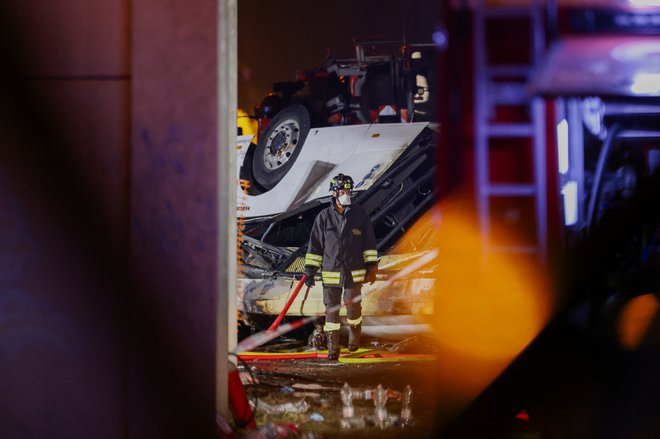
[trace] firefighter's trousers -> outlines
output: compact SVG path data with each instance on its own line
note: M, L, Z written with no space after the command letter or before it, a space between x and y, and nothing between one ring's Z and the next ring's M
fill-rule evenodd
M361 294L362 283L358 283L346 288L338 287L332 287L324 286L323 291L323 298L326 309L326 318L324 327L324 331L326 332L339 330L340 326L339 313L339 309L330 312L330 309L340 304L342 297L342 289L343 291L343 299L345 303ZM361 302L347 305L347 323L352 326L358 325L362 322L361 306Z

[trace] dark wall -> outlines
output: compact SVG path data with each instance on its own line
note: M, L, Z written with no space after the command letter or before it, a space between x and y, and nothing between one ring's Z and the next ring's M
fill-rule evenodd
M100 1L93 7L82 1L9 1L2 4L2 97L0 179L0 414L0 436L8 438L43 437L123 437L127 430L124 335L126 328L121 298L125 287L120 255L125 254L128 181L129 123L128 2Z
M432 43L431 35L439 18L440 3L436 1L420 0L411 0L404 2L392 0L313 2L302 0L291 0L284 3L274 0L239 0L238 5L238 105L250 113L270 89L274 82L295 80L296 70L319 66L324 67L326 54L328 50L338 58L350 58L355 56L352 38L379 37L401 38L405 35L407 41L415 43Z
M202 437L213 432L215 393L215 345L217 226L217 169L218 165L217 98L217 2L213 0L197 1L194 5L182 0L137 0L133 2L131 208L130 221L131 253L130 258L138 293L134 308L142 326L143 344L134 345L138 383L148 382L150 387L132 386L142 393L130 395L137 413L134 433L141 437L149 437L154 430L168 434L173 432L160 428L160 420L169 419L176 423L182 437Z
M216 258L217 100L217 7L214 1L196 2L194 8L182 0L25 1L9 0L0 6L0 223L0 438L209 437L213 434L214 402Z

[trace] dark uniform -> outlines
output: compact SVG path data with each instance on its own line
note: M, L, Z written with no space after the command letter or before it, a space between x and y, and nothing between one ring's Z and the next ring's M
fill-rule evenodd
M375 236L370 218L364 209L359 205L347 206L342 214L335 208L334 204L321 211L315 219L305 260L305 270L308 275L315 275L317 268L321 269L326 317L324 331L328 332L340 330L339 311L327 311L340 303L342 290L344 287L344 302L359 295L368 269L374 269L378 261ZM359 326L362 320L361 303L347 305L347 323L352 326Z

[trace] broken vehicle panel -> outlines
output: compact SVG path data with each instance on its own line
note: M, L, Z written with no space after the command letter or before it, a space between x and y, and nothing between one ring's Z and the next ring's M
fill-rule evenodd
M375 327L380 327L379 335L400 336L425 330L427 325L423 317L432 314L432 277L419 273L415 278L403 279L381 291L384 281L426 251L423 242L415 243L416 253L402 253L397 250L396 242L416 219L433 205L436 198L435 179L435 131L429 123L410 124L364 125L314 129L309 135L294 164L277 185L262 194L239 186L238 213L242 226L239 300L244 319L252 326L266 327L279 313L295 288L304 270L304 256L314 218L330 202L329 183L331 176L339 172L353 176L356 182L354 200L365 208L373 223L380 257L378 279L373 285L365 284L363 288L364 333L376 335ZM287 316L323 314L322 287L320 282L306 293L302 291L287 312ZM249 160L249 136L239 139L239 169L245 169Z

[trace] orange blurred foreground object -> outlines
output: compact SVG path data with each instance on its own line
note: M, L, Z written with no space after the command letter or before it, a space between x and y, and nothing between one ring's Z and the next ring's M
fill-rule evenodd
M438 348L438 363L436 379L441 422L447 422L489 385L538 334L548 321L552 304L545 276L532 256L513 256L509 254L483 255L479 224L468 199L446 199L438 206L432 209L411 228L400 244L404 251L411 251L425 238L425 245L439 249L434 275L436 287L432 325ZM492 230L493 236L499 233L495 224ZM506 236L509 243L517 237ZM432 234L427 233L430 227L435 230Z
M656 296L652 294L645 294L631 299L623 308L619 322L619 338L622 345L628 349L633 350L637 349L640 345L652 322L654 317L657 313L659 306L658 300Z

